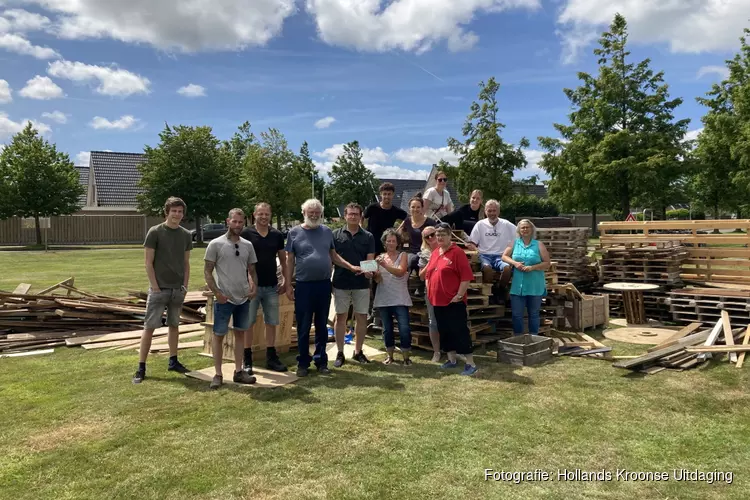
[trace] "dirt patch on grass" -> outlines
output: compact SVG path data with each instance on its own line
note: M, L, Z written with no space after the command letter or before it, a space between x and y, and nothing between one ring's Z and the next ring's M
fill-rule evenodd
M31 452L49 452L66 445L83 441L90 441L100 439L110 432L114 426L113 422L109 419L104 417L98 417L96 418L88 418L71 422L67 422L54 427L42 430L27 438L24 444Z

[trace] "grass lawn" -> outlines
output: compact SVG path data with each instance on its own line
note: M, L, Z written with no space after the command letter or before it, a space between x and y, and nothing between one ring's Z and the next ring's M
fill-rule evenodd
M560 359L540 367L517 368L495 363L491 355L477 357L480 371L474 379L437 371L424 352L412 367L347 364L329 377L311 376L292 385L270 390L226 388L210 393L205 383L166 372L166 355L152 356L147 380L138 387L129 382L138 360L135 351L109 352L57 349L53 356L0 360L0 498L279 499L301 498L402 499L485 498L538 499L745 499L750 485L750 397L747 391L750 374L724 362L681 373L667 372L640 378L600 360ZM0 253L0 289L11 288L23 280L41 287L73 274L84 289L109 293L128 288L145 288L140 251L95 250L52 254ZM616 470L664 472L680 469L733 472L733 483L618 480ZM522 483L484 481L486 468L510 471L548 471L554 480ZM558 481L557 469L612 472L612 481ZM184 363L193 368L209 367L213 362L193 350L180 355ZM637 354L645 349L604 340L620 354ZM198 271L199 255L195 254L194 271ZM372 347L382 347L378 340L370 339ZM293 353L283 359L292 365Z

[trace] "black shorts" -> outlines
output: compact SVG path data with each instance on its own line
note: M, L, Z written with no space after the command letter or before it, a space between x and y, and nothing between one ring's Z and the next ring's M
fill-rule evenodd
M462 302L452 303L446 306L434 306L434 309L440 340L441 351L448 352L454 351L458 354L472 354L472 343L468 326L468 319L466 305Z

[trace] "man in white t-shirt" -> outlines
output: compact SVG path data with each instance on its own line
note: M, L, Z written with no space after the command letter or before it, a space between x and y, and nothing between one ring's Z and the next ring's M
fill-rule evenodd
M512 268L506 263L502 261L502 255L505 250L516 239L516 226L507 220L499 218L499 204L496 200L492 199L485 203L485 213L487 217L477 222L473 229L469 238L469 249L479 252L480 260L484 283L492 283L495 271L503 273L500 282L501 287L507 286L511 275Z

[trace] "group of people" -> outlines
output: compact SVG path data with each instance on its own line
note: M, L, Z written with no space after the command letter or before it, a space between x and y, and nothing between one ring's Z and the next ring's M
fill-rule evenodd
M256 383L253 372L252 331L260 306L264 313L267 368L278 372L288 371L273 348L279 319L279 298L283 293L294 303L298 342L297 377L307 377L312 363L319 374L329 374L327 351L329 310L332 296L336 315L334 333L338 352L333 367L345 365L344 346L349 309L353 308L355 329L353 361L370 363L363 351L369 313L378 314L382 323L387 365L394 363L396 324L403 364L409 367L412 340L408 309L413 306L408 280L415 273L424 284L413 295L424 295L428 317L429 336L433 347L433 362L441 362L441 351L448 354L442 369L457 368L457 354L465 357L464 376L476 373L468 324L467 291L474 276L466 253L452 241L453 226L469 233L468 248L478 252L485 284L500 274L500 286L506 287L513 273L510 291L514 334L524 333L523 315L528 311L528 332L538 334L540 304L546 292L544 273L551 263L545 246L536 239L536 227L526 219L515 225L499 217L499 203L492 199L483 204L482 191L472 191L469 203L455 210L447 188L447 175L438 171L436 186L409 199L409 213L393 205L394 185L386 182L379 187L379 200L364 209L355 202L345 206L346 225L333 231L323 224L323 207L317 199L309 199L301 206L304 222L290 230L286 238L271 225L271 207L267 202L255 205L253 226L245 227L245 214L240 208L229 211L227 234L209 242L204 261L204 276L209 289L215 294L212 349L216 372L210 386L214 390L222 385L223 339L232 320L235 364L233 381L242 384ZM145 240L146 268L150 284L139 365L132 382L139 383L146 377L146 361L154 329L160 326L166 308L170 354L168 370L184 373L188 371L177 359L178 324L190 274L189 253L192 247L191 234L179 225L187 207L180 198L170 198L165 205L165 222L150 229ZM315 327L314 352L310 355L310 333ZM376 264L374 271L363 263ZM277 259L282 271L277 276Z

